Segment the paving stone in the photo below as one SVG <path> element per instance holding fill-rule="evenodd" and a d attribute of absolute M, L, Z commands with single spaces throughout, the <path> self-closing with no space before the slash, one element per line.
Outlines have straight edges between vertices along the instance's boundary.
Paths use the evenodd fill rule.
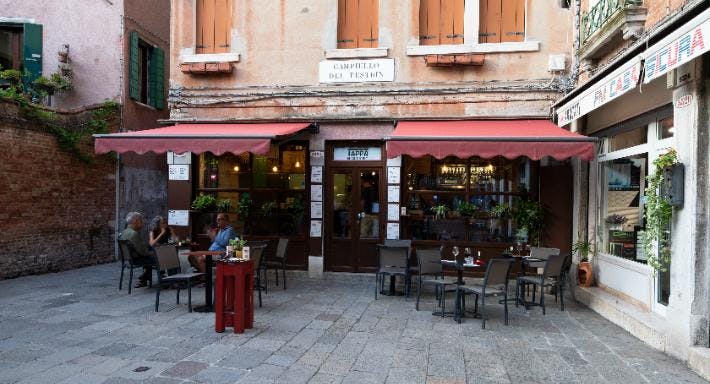
<path fill-rule="evenodd" d="M 233 354 L 227 355 L 225 358 L 217 362 L 216 365 L 224 367 L 243 369 L 250 369 L 257 366 L 267 359 L 270 355 L 269 352 L 247 348 L 240 348 Z"/>
<path fill-rule="evenodd" d="M 76 375 L 71 376 L 64 380 L 59 382 L 61 384 L 100 384 L 105 382 L 108 378 L 104 376 L 83 372 Z"/>
<path fill-rule="evenodd" d="M 245 371 L 214 366 L 210 366 L 201 371 L 191 378 L 192 381 L 199 383 L 219 384 L 230 383 L 234 383 L 242 377 Z"/>
<path fill-rule="evenodd" d="M 386 379 L 387 373 L 360 372 L 362 371 L 350 371 L 343 379 L 342 384 L 377 384 L 384 383 Z"/>
<path fill-rule="evenodd" d="M 308 384 L 340 384 L 344 378 L 342 376 L 338 376 L 329 374 L 321 373 L 316 373 L 308 382 Z"/>
<path fill-rule="evenodd" d="M 250 375 L 262 377 L 270 379 L 275 379 L 279 377 L 286 369 L 285 367 L 271 364 L 267 364 L 265 363 L 258 366 L 252 369 Z"/>
<path fill-rule="evenodd" d="M 181 378 L 185 379 L 190 378 L 209 366 L 203 362 L 185 361 L 181 361 L 162 372 L 161 375 L 171 377 Z"/>

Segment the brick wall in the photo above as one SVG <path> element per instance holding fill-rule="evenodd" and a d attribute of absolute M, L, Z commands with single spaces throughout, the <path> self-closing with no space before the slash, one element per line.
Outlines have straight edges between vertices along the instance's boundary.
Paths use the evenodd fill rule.
<path fill-rule="evenodd" d="M 113 235 L 115 200 L 115 161 L 107 156 L 97 157 L 93 164 L 88 165 L 77 160 L 71 155 L 59 149 L 54 136 L 43 132 L 38 124 L 20 119 L 15 105 L 0 101 L 0 139 L 2 154 L 0 165 L 0 279 L 69 269 L 112 261 L 114 257 Z M 59 118 L 67 124 L 72 125 L 87 119 L 90 111 L 81 110 L 70 113 L 59 113 Z M 119 121 L 114 121 L 110 129 L 116 130 Z M 86 150 L 92 151 L 92 143 L 87 143 Z"/>

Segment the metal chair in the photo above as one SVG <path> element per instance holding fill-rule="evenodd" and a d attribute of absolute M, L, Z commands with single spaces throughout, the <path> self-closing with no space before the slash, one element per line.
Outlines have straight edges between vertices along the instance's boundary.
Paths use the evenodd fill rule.
<path fill-rule="evenodd" d="M 528 268 L 544 268 L 546 260 L 552 255 L 560 255 L 560 249 L 556 248 L 546 247 L 530 247 L 530 259 L 538 259 L 543 261 L 526 262 Z M 536 286 L 533 286 L 532 300 L 534 303 L 536 296 Z M 524 285 L 523 289 L 525 292 L 526 288 Z"/>
<path fill-rule="evenodd" d="M 539 304 L 534 304 L 534 296 L 533 303 L 525 302 L 523 295 L 522 302 L 527 309 L 532 305 L 538 305 L 542 307 L 544 316 L 545 312 L 545 302 L 544 287 L 554 287 L 560 290 L 560 295 L 561 311 L 564 311 L 564 266 L 569 254 L 564 255 L 551 255 L 545 263 L 543 273 L 533 276 L 518 276 L 516 284 L 516 299 L 520 299 L 522 286 L 530 284 L 541 287 L 541 295 Z M 516 300 L 516 306 L 518 305 Z"/>
<path fill-rule="evenodd" d="M 482 329 L 485 329 L 486 316 L 485 313 L 485 298 L 489 296 L 503 296 L 504 312 L 504 323 L 508 326 L 508 302 L 507 298 L 508 292 L 508 278 L 511 267 L 514 262 L 510 259 L 491 259 L 488 263 L 483 283 L 482 285 L 458 285 L 456 291 L 456 321 L 460 324 L 461 318 L 465 313 L 465 294 L 474 294 L 476 299 L 474 313 L 478 311 L 478 299 L 481 298 L 481 307 Z"/>
<path fill-rule="evenodd" d="M 418 271 L 418 267 L 417 263 L 412 263 L 411 257 L 412 251 L 411 240 L 407 239 L 385 239 L 384 244 L 385 246 L 398 247 L 408 247 L 409 269 L 410 277 L 413 273 Z M 411 278 L 409 283 L 411 284 Z M 411 292 L 411 286 L 409 288 Z"/>
<path fill-rule="evenodd" d="M 273 268 L 275 272 L 276 281 L 276 285 L 279 286 L 278 269 L 280 268 L 282 272 L 283 288 L 285 291 L 286 287 L 286 278 L 285 274 L 286 266 L 286 255 L 289 239 L 287 238 L 279 238 L 277 248 L 276 246 L 276 251 L 273 255 L 273 261 L 268 255 L 265 259 L 265 272 L 267 272 L 269 268 Z M 266 281 L 266 275 L 265 278 Z"/>
<path fill-rule="evenodd" d="M 444 279 L 443 266 L 441 263 L 441 248 L 439 249 L 417 249 L 418 277 L 418 291 L 415 309 L 419 311 L 419 304 L 423 284 L 435 286 L 435 292 L 438 304 L 442 309 L 442 313 L 445 313 L 445 294 L 447 286 L 455 286 L 457 282 Z M 433 276 L 435 279 L 423 279 L 424 276 Z"/>
<path fill-rule="evenodd" d="M 179 304 L 180 296 L 180 285 L 184 283 L 188 292 L 188 311 L 192 313 L 191 294 L 191 290 L 193 283 L 205 273 L 182 273 L 177 248 L 172 245 L 159 246 L 154 248 L 155 252 L 158 272 L 158 280 L 155 305 L 155 311 L 158 312 L 161 287 L 165 284 L 176 284 L 176 303 Z M 181 273 L 167 275 L 170 270 L 177 270 Z"/>
<path fill-rule="evenodd" d="M 265 259 L 265 252 L 268 242 L 249 241 L 246 245 L 250 247 L 250 258 L 254 264 L 254 283 L 258 293 L 259 307 L 262 307 L 262 288 L 266 290 L 265 286 L 262 282 L 262 274 L 264 274 L 264 280 L 266 280 Z"/>
<path fill-rule="evenodd" d="M 408 299 L 409 295 L 409 281 L 410 277 L 409 264 L 409 248 L 405 246 L 386 246 L 378 243 L 377 247 L 378 253 L 378 267 L 376 273 L 376 284 L 375 299 L 377 299 L 377 291 L 384 288 L 384 277 L 388 276 L 392 277 L 397 276 L 402 276 L 405 280 L 405 294 Z"/>
<path fill-rule="evenodd" d="M 122 290 L 122 283 L 124 274 L 124 270 L 127 266 L 129 269 L 128 293 L 131 294 L 132 290 L 132 284 L 133 270 L 137 268 L 143 268 L 147 266 L 154 270 L 156 263 L 152 260 L 148 261 L 145 257 L 138 256 L 132 244 L 128 240 L 118 239 L 119 256 L 121 263 L 121 271 L 119 283 L 119 290 Z M 149 286 L 152 287 L 152 278 L 149 282 Z"/>

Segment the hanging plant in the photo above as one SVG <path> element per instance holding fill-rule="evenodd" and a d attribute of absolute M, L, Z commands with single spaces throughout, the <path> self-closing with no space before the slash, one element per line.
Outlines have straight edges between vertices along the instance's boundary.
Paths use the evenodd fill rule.
<path fill-rule="evenodd" d="M 670 264 L 671 252 L 671 247 L 668 229 L 671 221 L 673 210 L 670 203 L 661 193 L 665 185 L 664 171 L 678 162 L 676 151 L 672 149 L 660 156 L 653 162 L 654 168 L 654 172 L 646 177 L 648 185 L 645 190 L 646 201 L 645 208 L 645 212 L 646 226 L 643 238 L 643 244 L 644 252 L 647 258 L 647 263 L 656 271 L 660 271 L 665 272 Z"/>

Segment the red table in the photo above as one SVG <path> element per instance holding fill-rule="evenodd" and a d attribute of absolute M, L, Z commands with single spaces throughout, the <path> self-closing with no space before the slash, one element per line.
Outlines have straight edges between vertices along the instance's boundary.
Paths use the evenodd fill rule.
<path fill-rule="evenodd" d="M 246 261 L 231 262 L 218 261 L 216 269 L 215 310 L 215 330 L 220 333 L 225 331 L 225 326 L 234 328 L 234 333 L 243 333 L 245 328 L 253 328 L 253 321 L 254 317 L 253 306 L 254 264 L 252 260 L 244 260 Z"/>

